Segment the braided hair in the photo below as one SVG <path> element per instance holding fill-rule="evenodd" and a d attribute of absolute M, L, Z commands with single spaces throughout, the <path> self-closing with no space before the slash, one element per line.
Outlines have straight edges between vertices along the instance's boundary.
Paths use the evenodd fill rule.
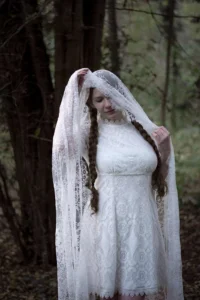
<path fill-rule="evenodd" d="M 140 123 L 135 120 L 133 120 L 132 123 L 142 136 L 152 147 L 157 157 L 157 166 L 152 175 L 152 188 L 157 192 L 157 196 L 160 198 L 162 198 L 167 192 L 167 184 L 162 174 L 161 169 L 162 163 L 161 159 L 160 154 L 156 145 L 154 141 L 151 137 L 143 127 Z"/>
<path fill-rule="evenodd" d="M 97 177 L 96 164 L 97 145 L 98 143 L 98 131 L 97 114 L 97 110 L 90 105 L 89 108 L 91 123 L 89 138 L 89 148 L 88 152 L 89 160 L 89 187 L 92 193 L 91 203 L 91 207 L 94 213 L 97 213 L 98 209 L 98 201 L 99 195 L 97 190 L 95 189 L 94 184 Z"/>
<path fill-rule="evenodd" d="M 98 213 L 98 206 L 99 194 L 94 185 L 95 181 L 97 177 L 96 162 L 97 149 L 98 139 L 98 130 L 97 113 L 97 109 L 92 106 L 92 98 L 93 88 L 91 88 L 89 98 L 87 104 L 89 109 L 91 124 L 89 136 L 89 148 L 88 152 L 89 158 L 89 187 L 92 193 L 91 201 L 90 205 L 93 213 Z M 167 192 L 167 184 L 163 176 L 161 171 L 162 163 L 159 151 L 153 139 L 147 132 L 140 123 L 135 120 L 132 120 L 132 124 L 138 131 L 142 136 L 152 147 L 157 157 L 157 166 L 152 175 L 152 180 L 151 182 L 153 191 L 156 191 L 158 198 L 162 198 Z"/>

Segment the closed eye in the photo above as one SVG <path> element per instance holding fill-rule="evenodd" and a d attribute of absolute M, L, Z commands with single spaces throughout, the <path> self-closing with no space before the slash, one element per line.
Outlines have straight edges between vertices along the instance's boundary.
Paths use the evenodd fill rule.
<path fill-rule="evenodd" d="M 95 98 L 95 102 L 99 102 L 98 103 L 103 101 L 104 98 L 102 97 L 97 97 L 99 98 Z"/>

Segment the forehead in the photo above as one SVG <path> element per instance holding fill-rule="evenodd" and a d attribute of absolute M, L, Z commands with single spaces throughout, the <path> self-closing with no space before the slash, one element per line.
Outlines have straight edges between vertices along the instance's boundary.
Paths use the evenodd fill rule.
<path fill-rule="evenodd" d="M 93 98 L 102 97 L 104 97 L 104 94 L 99 91 L 99 90 L 95 88 L 93 91 L 93 95 L 92 93 Z"/>

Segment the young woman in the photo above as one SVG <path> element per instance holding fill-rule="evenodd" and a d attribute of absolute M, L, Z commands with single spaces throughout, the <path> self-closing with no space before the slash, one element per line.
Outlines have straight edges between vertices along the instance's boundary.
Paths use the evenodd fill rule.
<path fill-rule="evenodd" d="M 58 284 L 59 300 L 91 300 L 95 299 L 130 300 L 141 300 L 145 299 L 162 300 L 183 300 L 179 227 L 179 211 L 175 177 L 174 154 L 168 131 L 163 127 L 158 127 L 152 123 L 120 79 L 110 72 L 105 70 L 100 70 L 93 73 L 86 69 L 81 69 L 72 75 L 65 90 L 53 141 L 53 174 L 56 202 L 57 221 L 56 228 L 56 243 L 58 274 Z"/>

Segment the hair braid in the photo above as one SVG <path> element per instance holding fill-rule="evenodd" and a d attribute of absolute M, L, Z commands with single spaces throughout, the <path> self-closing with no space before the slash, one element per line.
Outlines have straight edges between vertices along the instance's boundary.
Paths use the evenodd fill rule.
<path fill-rule="evenodd" d="M 161 166 L 162 164 L 160 154 L 156 145 L 154 141 L 151 137 L 143 127 L 140 123 L 135 120 L 133 120 L 132 123 L 135 127 L 140 133 L 147 142 L 151 145 L 154 150 L 156 154 L 158 163 L 156 168 L 152 175 L 152 188 L 157 191 L 158 197 L 161 198 L 166 194 L 167 190 L 167 184 L 165 181 L 161 171 Z"/>
<path fill-rule="evenodd" d="M 92 193 L 91 203 L 91 207 L 95 214 L 98 210 L 98 197 L 99 195 L 97 190 L 95 189 L 94 184 L 97 177 L 96 164 L 97 145 L 98 141 L 98 131 L 97 114 L 97 110 L 89 106 L 89 108 L 91 123 L 89 138 L 89 148 L 88 152 L 89 158 L 89 175 L 90 185 L 90 189 Z"/>
<path fill-rule="evenodd" d="M 89 141 L 89 147 L 88 151 L 89 159 L 89 187 L 92 193 L 91 203 L 91 208 L 95 214 L 98 212 L 98 208 L 99 194 L 97 190 L 95 189 L 94 184 L 97 177 L 96 164 L 97 147 L 98 141 L 98 129 L 97 114 L 97 110 L 93 107 L 92 102 L 92 98 L 93 88 L 91 88 L 88 100 L 86 104 L 88 106 L 90 115 L 91 124 L 90 128 Z M 132 123 L 135 127 L 140 133 L 147 142 L 151 145 L 154 150 L 157 157 L 157 162 L 158 160 L 157 166 L 155 170 L 152 175 L 152 187 L 157 193 L 157 197 L 162 198 L 167 192 L 167 184 L 162 174 L 161 169 L 162 164 L 160 154 L 156 145 L 154 141 L 151 137 L 139 122 L 133 120 Z"/>

